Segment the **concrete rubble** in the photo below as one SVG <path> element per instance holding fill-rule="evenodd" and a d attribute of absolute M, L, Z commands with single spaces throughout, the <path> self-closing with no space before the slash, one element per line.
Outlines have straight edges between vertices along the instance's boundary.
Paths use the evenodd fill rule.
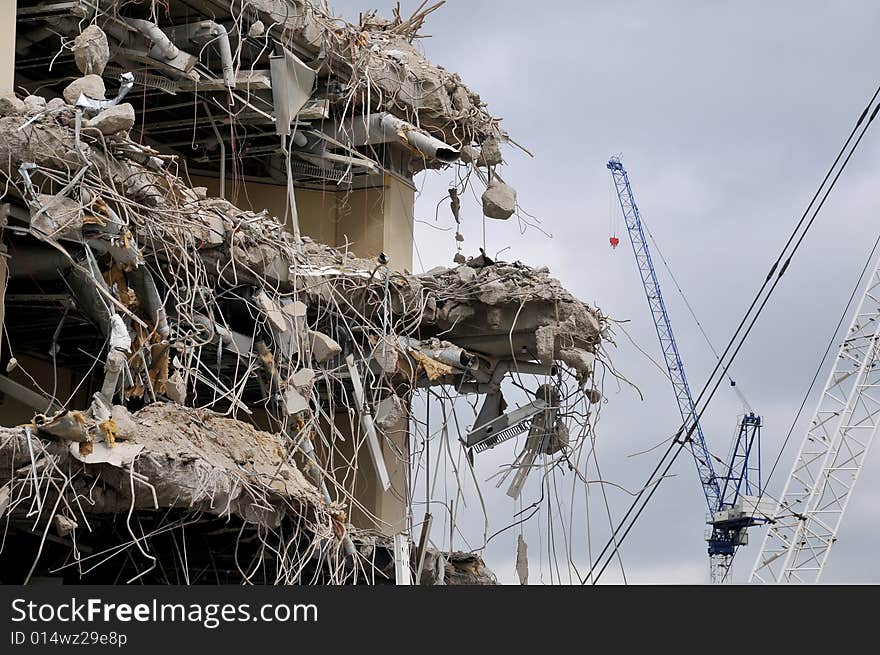
<path fill-rule="evenodd" d="M 393 543 L 355 526 L 350 513 L 368 511 L 347 480 L 363 473 L 356 463 L 347 469 L 356 435 L 366 443 L 359 467 L 374 471 L 380 487 L 396 456 L 407 464 L 414 394 L 431 386 L 478 399 L 481 418 L 499 419 L 506 405 L 500 386 L 506 375 L 538 375 L 550 389 L 537 394 L 539 410 L 525 422 L 524 454 L 562 456 L 587 434 L 569 435 L 561 407 L 586 415 L 603 399 L 593 377 L 609 321 L 599 310 L 575 298 L 545 269 L 478 256 L 420 274 L 394 269 L 379 257 L 357 257 L 348 248 L 330 247 L 291 229 L 290 219 L 247 209 L 190 182 L 180 151 L 164 151 L 157 137 L 135 137 L 156 123 L 124 98 L 130 64 L 145 61 L 168 80 L 134 75 L 135 83 L 172 95 L 205 86 L 231 98 L 239 83 L 225 67 L 212 81 L 198 65 L 198 33 L 175 25 L 156 32 L 133 3 L 99 0 L 107 20 L 84 12 L 85 23 L 50 15 L 46 25 L 71 39 L 76 78 L 57 85 L 49 97 L 0 95 L 0 170 L 10 182 L 2 207 L 8 258 L 5 345 L 11 349 L 0 385 L 28 414 L 15 426 L 0 428 L 0 515 L 10 535 L 0 557 L 25 561 L 36 536 L 49 544 L 23 572 L 63 576 L 66 581 L 138 580 L 165 583 L 202 565 L 221 581 L 354 583 L 394 581 Z M 338 126 L 353 125 L 344 112 L 387 113 L 413 127 L 397 141 L 404 174 L 449 164 L 419 145 L 431 138 L 472 167 L 489 170 L 482 211 L 490 218 L 507 219 L 516 212 L 516 192 L 494 173 L 509 137 L 459 76 L 431 63 L 412 43 L 429 10 L 388 20 L 366 13 L 358 26 L 342 22 L 303 0 L 249 0 L 243 23 L 246 38 L 256 43 L 278 38 L 323 79 L 304 99 L 300 112 L 339 111 Z M 299 152 L 301 163 L 330 176 L 342 160 L 371 176 L 370 150 L 342 127 L 330 135 L 310 127 Z M 421 585 L 496 583 L 479 554 L 426 548 L 414 570 Z M 193 542 L 188 563 L 156 559 L 185 528 Z M 55 375 L 56 385 L 30 385 L 26 368 L 40 365 Z M 212 112 L 204 134 L 217 134 L 216 147 L 227 147 Z M 69 398 L 57 391 L 59 371 L 71 381 Z M 350 145 L 314 149 L 314 145 L 348 138 Z M 91 560 L 106 550 L 117 568 Z M 564 378 L 569 397 L 554 391 Z"/>

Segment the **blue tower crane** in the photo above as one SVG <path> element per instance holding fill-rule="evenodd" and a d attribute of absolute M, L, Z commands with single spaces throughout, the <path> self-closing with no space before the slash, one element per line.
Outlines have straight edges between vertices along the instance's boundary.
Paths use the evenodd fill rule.
<path fill-rule="evenodd" d="M 703 433 L 664 301 L 627 172 L 618 157 L 612 157 L 607 164 L 612 176 L 659 341 L 682 421 L 682 426 L 675 438 L 680 439 L 689 435 L 688 446 L 693 456 L 707 505 L 710 529 L 707 535 L 712 581 L 718 583 L 730 580 L 729 570 L 736 547 L 747 544 L 747 528 L 765 522 L 763 510 L 770 516 L 773 508 L 764 508 L 761 500 L 760 445 L 761 418 L 750 411 L 743 416 L 732 451 L 730 462 L 722 476 L 717 474 Z M 755 507 L 760 501 L 762 508 Z"/>

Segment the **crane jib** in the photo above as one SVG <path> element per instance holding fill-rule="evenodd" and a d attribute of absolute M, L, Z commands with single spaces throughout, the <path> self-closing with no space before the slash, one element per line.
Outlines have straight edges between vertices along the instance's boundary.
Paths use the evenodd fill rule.
<path fill-rule="evenodd" d="M 688 444 L 695 462 L 709 511 L 714 512 L 721 508 L 722 495 L 710 454 L 696 412 L 694 403 L 654 267 L 626 170 L 618 158 L 612 158 L 607 165 L 612 174 L 618 197 L 660 344 L 665 364 L 672 384 L 683 425 L 682 434 L 689 435 Z"/>

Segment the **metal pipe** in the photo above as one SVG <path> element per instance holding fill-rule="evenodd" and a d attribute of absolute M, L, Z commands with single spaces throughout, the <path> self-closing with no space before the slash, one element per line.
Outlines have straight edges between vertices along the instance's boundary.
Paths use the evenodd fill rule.
<path fill-rule="evenodd" d="M 228 32 L 225 26 L 210 20 L 204 20 L 199 22 L 171 27 L 169 32 L 175 40 L 182 43 L 184 39 L 189 43 L 206 45 L 215 40 L 217 41 L 222 65 L 224 82 L 225 86 L 231 89 L 236 88 L 236 80 L 231 46 Z"/>
<path fill-rule="evenodd" d="M 412 338 L 406 337 L 399 337 L 399 343 L 403 346 L 414 349 L 435 360 L 452 367 L 466 370 L 474 367 L 478 362 L 477 357 L 457 346 L 450 344 L 436 348 L 432 348 L 429 343 L 424 343 Z"/>
<path fill-rule="evenodd" d="M 387 136 L 395 136 L 427 157 L 445 163 L 452 163 L 458 160 L 461 152 L 456 148 L 445 143 L 421 131 L 415 126 L 389 113 L 379 113 L 371 116 L 371 129 L 375 128 L 381 131 Z"/>
<path fill-rule="evenodd" d="M 236 88 L 236 82 L 231 49 L 229 37 L 227 29 L 222 25 L 211 21 L 205 21 L 210 27 L 210 34 L 218 39 L 218 46 L 220 51 L 221 61 L 223 69 L 225 83 L 228 88 L 232 89 Z"/>
<path fill-rule="evenodd" d="M 152 41 L 154 45 L 158 48 L 164 58 L 168 60 L 172 60 L 178 56 L 180 51 L 177 47 L 158 25 L 144 19 L 126 18 L 125 21 L 146 37 Z"/>

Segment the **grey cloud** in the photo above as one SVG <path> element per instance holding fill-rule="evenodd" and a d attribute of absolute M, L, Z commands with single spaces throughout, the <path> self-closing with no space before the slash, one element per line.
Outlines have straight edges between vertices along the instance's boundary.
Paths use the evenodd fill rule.
<path fill-rule="evenodd" d="M 649 226 L 715 344 L 724 344 L 876 83 L 878 5 L 872 2 L 816 3 L 571 2 L 537 3 L 452 0 L 428 20 L 423 46 L 432 59 L 454 71 L 482 95 L 513 136 L 536 153 L 533 160 L 509 147 L 505 179 L 517 188 L 520 205 L 539 218 L 552 241 L 533 228 L 520 235 L 513 220 L 486 225 L 488 252 L 538 265 L 546 264 L 573 292 L 623 320 L 636 342 L 656 359 L 657 343 L 625 236 L 616 252 L 608 247 L 609 211 L 608 155 L 621 151 Z M 735 377 L 765 421 L 765 460 L 773 460 L 876 234 L 877 178 L 880 173 L 880 134 L 869 134 L 735 365 Z M 709 580 L 703 533 L 705 508 L 689 457 L 682 457 L 622 549 L 629 582 Z M 668 383 L 621 334 L 613 354 L 615 365 L 643 389 L 644 403 L 628 390 L 610 394 L 598 428 L 597 442 L 604 478 L 636 488 L 655 463 L 651 455 L 628 459 L 627 455 L 653 445 L 675 429 L 677 419 Z M 873 468 L 863 474 L 824 581 L 880 582 L 870 519 L 880 493 L 878 454 L 872 453 Z M 699 388 L 714 364 L 711 354 L 664 271 L 662 282 L 693 388 Z M 740 405 L 726 389 L 709 411 L 704 426 L 714 451 L 725 455 Z M 449 263 L 455 250 L 452 231 L 440 233 L 418 222 L 415 236 L 424 267 Z M 515 530 L 490 542 L 485 558 L 504 581 L 514 582 Z M 434 225 L 434 209 L 453 176 L 448 170 L 424 177 L 416 217 Z M 545 510 L 524 527 L 535 569 L 551 567 Z M 484 484 L 492 531 L 508 525 L 519 508 L 490 484 Z M 483 241 L 478 201 L 466 197 L 463 208 L 465 247 L 473 253 Z M 590 486 L 590 512 L 593 547 L 604 542 L 609 525 L 598 488 Z M 576 503 L 574 551 L 582 571 L 587 555 L 583 501 Z M 771 483 L 770 493 L 779 494 L 802 433 L 798 429 Z M 462 530 L 478 543 L 483 529 L 477 502 L 470 496 Z M 751 544 L 737 559 L 735 574 L 743 581 L 762 535 L 754 530 Z M 477 461 L 478 477 L 483 481 L 513 449 Z M 609 487 L 608 498 L 615 516 L 627 505 L 628 496 Z M 347 17 L 365 8 L 358 0 L 333 3 Z M 530 480 L 526 504 L 540 497 L 538 480 Z M 373 3 L 388 14 L 393 2 Z M 451 219 L 441 211 L 441 227 L 449 227 Z M 816 404 L 810 399 L 801 427 Z"/>

